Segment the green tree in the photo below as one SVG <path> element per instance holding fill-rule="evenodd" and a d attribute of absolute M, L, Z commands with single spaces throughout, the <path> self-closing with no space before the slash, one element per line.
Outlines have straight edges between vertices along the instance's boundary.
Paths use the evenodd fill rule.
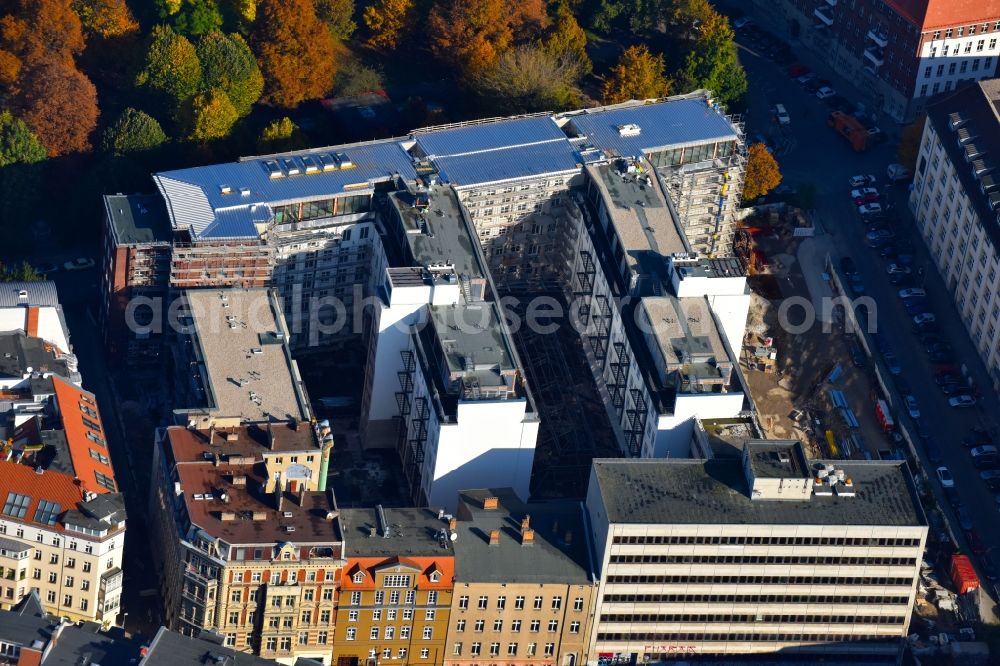
<path fill-rule="evenodd" d="M 240 117 L 247 116 L 263 92 L 264 81 L 256 60 L 249 46 L 241 36 L 235 33 L 228 35 L 218 32 L 211 32 L 200 39 L 196 49 L 203 72 L 203 85 L 208 89 L 218 88 L 224 91 Z"/>
<path fill-rule="evenodd" d="M 73 0 L 73 8 L 79 16 L 84 28 L 88 34 L 97 36 L 105 39 L 118 37 L 138 31 L 139 26 L 133 17 L 125 0 Z"/>
<path fill-rule="evenodd" d="M 282 117 L 281 119 L 273 121 L 265 127 L 258 139 L 257 145 L 260 153 L 269 153 L 282 152 L 304 148 L 308 145 L 307 139 L 298 126 L 289 117 Z"/>
<path fill-rule="evenodd" d="M 394 49 L 401 40 L 413 17 L 415 5 L 414 0 L 376 0 L 371 4 L 365 7 L 362 18 L 370 33 L 368 40 L 369 45 L 382 49 Z"/>
<path fill-rule="evenodd" d="M 165 98 L 172 106 L 172 111 L 176 111 L 182 103 L 197 92 L 202 83 L 202 69 L 196 50 L 193 44 L 168 26 L 155 26 L 149 38 L 142 67 L 136 77 L 136 85 L 149 91 L 156 96 Z"/>
<path fill-rule="evenodd" d="M 221 29 L 223 24 L 223 16 L 218 0 L 155 0 L 156 7 L 161 19 L 169 21 L 176 31 L 181 34 L 194 37 Z"/>
<path fill-rule="evenodd" d="M 46 149 L 23 121 L 14 117 L 9 111 L 2 111 L 0 115 L 0 167 L 6 167 L 14 163 L 29 164 L 42 161 L 47 157 Z"/>
<path fill-rule="evenodd" d="M 357 27 L 353 18 L 355 10 L 354 0 L 315 0 L 316 13 L 319 19 L 328 26 L 335 39 L 345 40 L 351 37 Z"/>
<path fill-rule="evenodd" d="M 569 57 L 577 60 L 583 73 L 590 73 L 592 69 L 592 64 L 586 50 L 587 40 L 586 34 L 577 21 L 567 0 L 561 0 L 556 7 L 553 20 L 544 38 L 544 49 L 553 56 L 564 58 Z"/>
<path fill-rule="evenodd" d="M 325 95 L 332 85 L 336 67 L 333 38 L 329 30 L 317 17 L 312 0 L 263 0 L 258 8 L 258 15 L 251 41 L 265 80 L 264 102 L 283 107 L 293 107 L 306 100 L 319 98 Z"/>
<path fill-rule="evenodd" d="M 755 143 L 750 145 L 748 149 L 742 197 L 744 201 L 752 201 L 765 195 L 779 185 L 781 181 L 781 173 L 777 162 L 763 143 Z"/>
<path fill-rule="evenodd" d="M 631 46 L 624 51 L 618 62 L 611 70 L 602 87 L 603 103 L 613 104 L 635 99 L 657 98 L 669 94 L 670 82 L 664 77 L 665 63 L 662 55 L 653 55 L 645 45 Z"/>
<path fill-rule="evenodd" d="M 166 142 L 166 136 L 158 122 L 152 117 L 142 111 L 131 108 L 126 108 L 113 124 L 109 126 L 104 130 L 101 143 L 102 149 L 106 152 L 119 155 L 131 152 L 150 150 Z"/>
<path fill-rule="evenodd" d="M 726 17 L 712 10 L 710 14 L 698 26 L 697 37 L 687 55 L 683 67 L 674 75 L 676 85 L 683 94 L 699 88 L 705 88 L 711 90 L 717 100 L 723 104 L 729 104 L 739 99 L 746 92 L 747 86 L 745 72 L 739 62 L 733 32 Z"/>
<path fill-rule="evenodd" d="M 912 172 L 916 171 L 917 160 L 926 120 L 926 114 L 920 114 L 913 122 L 903 129 L 901 136 L 897 154 L 899 162 Z"/>
<path fill-rule="evenodd" d="M 343 65 L 337 74 L 334 85 L 334 92 L 337 96 L 348 97 L 381 90 L 384 88 L 381 69 L 374 67 L 367 66 L 355 59 L 351 59 Z"/>
<path fill-rule="evenodd" d="M 188 136 L 191 140 L 203 142 L 226 137 L 240 116 L 222 89 L 213 89 L 208 92 L 199 94 L 193 97 L 187 105 L 186 116 L 188 131 Z"/>
<path fill-rule="evenodd" d="M 46 279 L 45 275 L 39 272 L 29 263 L 25 259 L 20 265 L 14 266 L 4 266 L 0 274 L 0 282 L 31 282 L 42 281 Z"/>
<path fill-rule="evenodd" d="M 470 80 L 471 85 L 487 102 L 487 106 L 492 109 L 499 109 L 506 113 L 517 113 L 544 110 L 561 110 L 577 106 L 580 99 L 580 92 L 576 84 L 581 74 L 581 66 L 578 59 L 571 55 L 556 55 L 542 47 L 530 45 L 521 45 L 501 54 L 494 63 L 473 75 Z"/>

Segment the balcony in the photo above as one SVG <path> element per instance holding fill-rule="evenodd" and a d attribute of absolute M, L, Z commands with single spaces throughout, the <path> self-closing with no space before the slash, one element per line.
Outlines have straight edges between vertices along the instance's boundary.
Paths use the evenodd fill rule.
<path fill-rule="evenodd" d="M 824 26 L 828 27 L 833 25 L 833 19 L 832 15 L 828 14 L 828 10 L 824 7 L 819 7 L 814 10 L 814 15 L 821 21 Z"/>
<path fill-rule="evenodd" d="M 882 49 L 878 47 L 869 47 L 865 49 L 864 54 L 865 59 L 872 63 L 873 67 L 880 67 L 884 62 L 884 57 Z"/>
<path fill-rule="evenodd" d="M 888 43 L 888 35 L 882 28 L 872 28 L 867 33 L 867 38 L 876 43 L 879 48 L 885 48 Z"/>

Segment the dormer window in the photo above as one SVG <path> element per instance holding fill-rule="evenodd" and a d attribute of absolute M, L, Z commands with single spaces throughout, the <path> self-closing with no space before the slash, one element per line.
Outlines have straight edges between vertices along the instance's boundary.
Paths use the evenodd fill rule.
<path fill-rule="evenodd" d="M 359 584 L 364 582 L 365 576 L 363 572 L 359 571 L 354 574 L 352 579 L 355 584 Z"/>
<path fill-rule="evenodd" d="M 429 578 L 430 582 L 434 583 L 438 583 L 439 582 L 441 577 L 441 573 L 438 571 L 433 571 L 429 576 Z"/>

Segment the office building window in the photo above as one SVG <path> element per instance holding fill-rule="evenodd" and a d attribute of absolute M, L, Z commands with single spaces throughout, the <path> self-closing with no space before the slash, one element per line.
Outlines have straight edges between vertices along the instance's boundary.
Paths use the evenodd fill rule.
<path fill-rule="evenodd" d="M 516 610 L 523 610 L 525 603 L 525 596 L 516 596 L 515 599 L 515 606 L 514 606 Z"/>
<path fill-rule="evenodd" d="M 480 596 L 478 602 L 478 608 L 482 610 L 486 610 L 488 603 L 488 596 Z"/>
<path fill-rule="evenodd" d="M 465 595 L 459 597 L 458 609 L 468 609 L 469 597 Z"/>
<path fill-rule="evenodd" d="M 533 609 L 538 610 L 542 609 L 543 599 L 544 598 L 540 596 L 536 596 L 534 599 Z"/>
<path fill-rule="evenodd" d="M 490 643 L 490 656 L 498 656 L 500 652 L 500 643 L 496 642 Z"/>

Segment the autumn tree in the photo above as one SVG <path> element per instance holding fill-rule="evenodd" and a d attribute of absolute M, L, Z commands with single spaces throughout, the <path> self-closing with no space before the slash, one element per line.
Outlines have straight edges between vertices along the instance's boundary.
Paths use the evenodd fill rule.
<path fill-rule="evenodd" d="M 544 38 L 544 49 L 553 56 L 564 58 L 568 57 L 577 60 L 583 73 L 589 73 L 592 69 L 592 64 L 586 50 L 587 40 L 586 34 L 577 21 L 567 0 L 563 0 L 556 5 L 554 18 Z"/>
<path fill-rule="evenodd" d="M 260 153 L 269 153 L 282 152 L 304 148 L 308 145 L 307 139 L 298 126 L 288 117 L 282 117 L 281 119 L 273 121 L 265 127 L 258 139 L 257 146 Z"/>
<path fill-rule="evenodd" d="M 42 161 L 47 157 L 46 149 L 23 121 L 15 117 L 8 111 L 2 111 L 0 115 L 0 167 L 6 167 L 14 163 L 29 164 Z"/>
<path fill-rule="evenodd" d="M 502 53 L 510 47 L 514 36 L 511 8 L 505 0 L 439 0 L 432 9 L 426 22 L 431 51 L 441 60 L 465 73 L 473 75 L 491 66 Z"/>
<path fill-rule="evenodd" d="M 228 135 L 233 126 L 239 117 L 235 108 L 222 89 L 214 89 L 207 92 L 196 95 L 185 105 L 185 119 L 187 130 L 187 136 L 192 140 L 203 142 L 223 138 Z"/>
<path fill-rule="evenodd" d="M 561 110 L 579 105 L 580 92 L 576 85 L 581 73 L 581 66 L 578 59 L 569 55 L 556 55 L 539 46 L 523 45 L 509 50 L 499 56 L 495 62 L 477 73 L 470 80 L 473 87 L 487 102 L 487 107 L 507 113 L 519 113 L 543 110 Z"/>
<path fill-rule="evenodd" d="M 75 152 L 85 151 L 90 148 L 89 137 L 96 126 L 99 112 L 96 89 L 89 79 L 73 66 L 61 60 L 50 59 L 30 68 L 23 74 L 18 103 L 21 116 L 46 148 L 50 157 Z"/>
<path fill-rule="evenodd" d="M 257 6 L 257 0 L 226 0 L 223 15 L 235 19 L 235 23 L 244 26 L 250 26 L 256 20 Z"/>
<path fill-rule="evenodd" d="M 354 96 L 377 91 L 383 89 L 382 71 L 375 67 L 367 66 L 355 59 L 350 59 L 339 70 L 335 79 L 333 91 L 338 96 Z"/>
<path fill-rule="evenodd" d="M 414 0 L 376 0 L 372 4 L 368 5 L 363 12 L 362 18 L 370 34 L 367 42 L 375 48 L 391 50 L 396 48 L 402 39 L 413 17 L 415 6 Z"/>
<path fill-rule="evenodd" d="M 923 134 L 926 118 L 926 114 L 919 114 L 914 121 L 905 127 L 901 133 L 897 155 L 899 162 L 912 172 L 915 172 L 916 168 L 919 149 Z"/>
<path fill-rule="evenodd" d="M 224 91 L 240 117 L 247 116 L 263 92 L 264 81 L 256 60 L 249 46 L 239 34 L 228 35 L 218 32 L 213 32 L 203 36 L 199 41 L 196 50 L 202 69 L 203 86 L 210 89 L 218 88 Z"/>
<path fill-rule="evenodd" d="M 101 146 L 103 151 L 119 155 L 134 152 L 150 150 L 166 142 L 166 136 L 160 125 L 154 118 L 139 110 L 129 107 L 112 124 L 105 129 L 102 135 Z"/>
<path fill-rule="evenodd" d="M 182 103 L 196 93 L 201 86 L 202 70 L 195 47 L 191 42 L 168 26 L 155 26 L 147 42 L 144 60 L 135 80 L 136 85 L 161 98 L 171 105 L 171 111 L 176 111 Z"/>
<path fill-rule="evenodd" d="M 223 20 L 221 9 L 218 0 L 153 0 L 161 19 L 168 21 L 179 34 L 196 37 L 222 28 Z"/>
<path fill-rule="evenodd" d="M 683 65 L 674 77 L 676 86 L 683 92 L 689 92 L 695 89 L 702 88 L 711 90 L 717 100 L 723 104 L 728 104 L 737 100 L 746 92 L 747 86 L 745 72 L 739 62 L 735 42 L 735 36 L 727 18 L 709 7 L 708 12 L 700 16 L 696 31 L 697 36 L 691 43 Z"/>
<path fill-rule="evenodd" d="M 330 89 L 336 69 L 334 57 L 334 40 L 329 30 L 317 17 L 312 0 L 262 0 L 258 10 L 258 16 L 252 41 L 265 82 L 265 101 L 276 106 L 293 107 L 305 100 L 320 98 Z"/>
<path fill-rule="evenodd" d="M 617 64 L 612 69 L 602 85 L 602 96 L 605 104 L 613 104 L 635 99 L 657 98 L 667 95 L 671 84 L 665 77 L 665 63 L 662 55 L 653 55 L 645 45 L 631 46 L 624 51 Z"/>
<path fill-rule="evenodd" d="M 350 38 L 357 26 L 353 19 L 355 8 L 354 0 L 315 0 L 315 7 L 317 16 L 330 30 L 335 39 L 344 40 Z"/>
<path fill-rule="evenodd" d="M 0 30 L 0 46 L 19 57 L 24 65 L 33 65 L 44 60 L 59 60 L 71 64 L 74 57 L 82 52 L 85 44 L 80 19 L 71 6 L 71 0 L 6 0 L 0 6 L 9 6 L 11 10 L 4 18 Z"/>
<path fill-rule="evenodd" d="M 72 7 L 80 18 L 83 28 L 88 34 L 97 36 L 105 39 L 119 37 L 135 32 L 139 29 L 139 25 L 134 18 L 125 0 L 73 0 Z"/>
<path fill-rule="evenodd" d="M 747 159 L 744 177 L 743 201 L 752 201 L 765 195 L 779 185 L 782 179 L 778 164 L 764 143 L 755 143 L 748 146 Z"/>

